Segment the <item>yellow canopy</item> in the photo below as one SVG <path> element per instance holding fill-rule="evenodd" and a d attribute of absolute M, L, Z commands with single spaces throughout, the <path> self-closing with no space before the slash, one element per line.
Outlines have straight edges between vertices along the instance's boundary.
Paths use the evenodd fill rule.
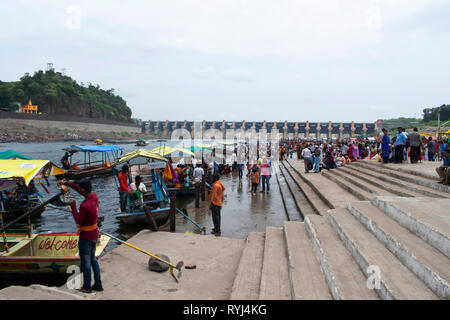
<path fill-rule="evenodd" d="M 162 156 L 165 156 L 173 152 L 174 152 L 175 149 L 168 146 L 161 146 L 154 149 L 150 151 L 157 154 L 158 154 Z"/>
<path fill-rule="evenodd" d="M 192 152 L 186 149 L 182 148 L 176 148 L 170 153 L 175 157 L 179 157 L 179 152 L 180 152 L 185 155 L 180 156 L 182 157 L 190 156 L 194 156 L 196 155 Z"/>
<path fill-rule="evenodd" d="M 45 178 L 51 176 L 58 175 L 66 173 L 66 171 L 58 167 L 48 160 L 0 160 L 0 187 L 2 182 L 9 180 L 22 179 L 27 186 L 31 180 L 36 179 Z"/>
<path fill-rule="evenodd" d="M 168 160 L 167 159 L 158 154 L 153 152 L 146 149 L 137 149 L 125 155 L 118 160 L 117 164 L 123 163 L 125 162 L 129 162 L 132 160 L 137 163 L 140 162 L 151 162 L 148 160 L 158 161 L 162 161 L 166 162 Z"/>

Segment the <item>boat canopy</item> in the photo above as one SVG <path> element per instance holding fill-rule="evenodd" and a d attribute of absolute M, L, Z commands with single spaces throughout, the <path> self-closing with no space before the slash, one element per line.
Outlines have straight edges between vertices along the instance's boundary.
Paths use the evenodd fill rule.
<path fill-rule="evenodd" d="M 126 162 L 127 162 L 131 165 L 135 165 L 151 163 L 152 162 L 167 162 L 168 160 L 160 155 L 146 149 L 137 149 L 125 155 L 119 159 L 118 160 L 116 164 L 120 164 Z"/>
<path fill-rule="evenodd" d="M 66 171 L 58 167 L 49 160 L 0 160 L 0 192 L 14 186 L 18 180 L 23 181 L 27 186 L 31 180 L 36 179 L 46 178 L 50 176 L 58 175 L 66 173 Z"/>
<path fill-rule="evenodd" d="M 175 149 L 169 146 L 163 145 L 164 146 L 157 147 L 151 150 L 151 152 L 158 154 L 162 156 L 165 156 L 171 154 Z"/>
<path fill-rule="evenodd" d="M 186 149 L 182 148 L 176 148 L 169 154 L 173 157 L 192 157 L 196 155 L 192 152 Z"/>
<path fill-rule="evenodd" d="M 32 159 L 19 153 L 14 150 L 8 150 L 0 153 L 0 160 L 17 159 L 27 160 L 31 160 Z"/>
<path fill-rule="evenodd" d="M 198 146 L 191 147 L 190 150 L 192 152 L 199 151 L 203 151 L 211 153 L 212 151 L 203 147 L 196 145 Z"/>
<path fill-rule="evenodd" d="M 65 148 L 62 150 L 76 152 L 78 151 L 89 152 L 106 152 L 123 150 L 122 148 L 114 145 L 73 145 L 68 148 Z"/>

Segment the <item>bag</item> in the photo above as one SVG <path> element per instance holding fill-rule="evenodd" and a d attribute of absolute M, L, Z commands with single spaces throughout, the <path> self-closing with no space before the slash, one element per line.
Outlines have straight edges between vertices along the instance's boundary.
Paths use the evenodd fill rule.
<path fill-rule="evenodd" d="M 312 170 L 313 169 L 313 165 L 312 162 L 309 162 L 308 165 L 308 170 Z"/>

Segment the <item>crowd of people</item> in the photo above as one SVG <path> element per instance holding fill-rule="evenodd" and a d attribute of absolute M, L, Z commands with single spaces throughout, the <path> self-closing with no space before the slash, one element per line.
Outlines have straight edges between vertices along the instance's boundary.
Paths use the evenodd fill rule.
<path fill-rule="evenodd" d="M 445 184 L 449 184 L 450 149 L 447 137 L 437 140 L 431 136 L 425 137 L 418 132 L 418 128 L 413 128 L 411 132 L 407 132 L 406 128 L 398 127 L 396 135 L 390 136 L 385 128 L 382 129 L 382 134 L 376 138 L 354 138 L 342 141 L 327 141 L 319 142 L 311 140 L 293 140 L 283 141 L 280 145 L 280 160 L 291 158 L 294 153 L 297 153 L 297 159 L 304 159 L 305 171 L 307 173 L 312 170 L 317 173 L 324 169 L 332 169 L 354 162 L 361 160 L 374 160 L 385 163 L 404 163 L 409 162 L 413 164 L 428 161 L 434 162 L 439 161 L 444 162 L 436 170 L 440 178 L 439 183 Z"/>

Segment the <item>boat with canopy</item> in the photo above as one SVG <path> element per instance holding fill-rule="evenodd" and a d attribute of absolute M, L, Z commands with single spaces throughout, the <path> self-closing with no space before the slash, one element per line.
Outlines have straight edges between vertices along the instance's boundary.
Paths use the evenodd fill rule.
<path fill-rule="evenodd" d="M 142 195 L 143 199 L 142 206 L 133 202 L 129 196 L 128 199 L 129 209 L 116 215 L 116 218 L 123 223 L 128 224 L 148 224 L 147 214 L 151 214 L 158 227 L 168 222 L 170 206 L 169 208 L 170 201 L 168 194 L 169 191 L 162 178 L 162 171 L 168 162 L 168 160 L 160 155 L 145 149 L 138 149 L 121 157 L 114 165 L 116 186 L 118 187 L 118 176 L 119 171 L 118 166 L 127 164 L 129 167 L 129 174 L 130 180 L 134 182 L 136 176 L 140 176 L 148 192 Z"/>
<path fill-rule="evenodd" d="M 112 167 L 113 163 L 119 158 L 123 151 L 122 148 L 114 145 L 106 144 L 101 145 L 72 145 L 71 147 L 62 149 L 66 151 L 66 155 L 61 159 L 63 166 L 68 172 L 62 176 L 59 176 L 58 179 L 64 178 L 72 180 L 77 180 L 88 177 L 95 177 L 109 175 L 113 174 Z M 85 154 L 83 163 L 73 163 L 73 155 L 78 152 Z"/>
<path fill-rule="evenodd" d="M 43 185 L 42 180 L 54 175 L 64 174 L 65 170 L 59 168 L 48 160 L 0 160 L 0 208 L 3 220 L 10 220 L 41 204 L 42 200 L 39 192 L 36 187 L 35 180 L 48 192 L 47 188 Z M 44 210 L 44 207 L 32 214 L 32 218 L 39 217 Z"/>
<path fill-rule="evenodd" d="M 42 212 L 46 205 L 57 200 L 66 191 L 62 192 L 41 203 L 34 206 L 28 203 L 24 212 L 6 225 L 3 218 L 5 213 L 3 200 L 1 203 L 2 209 L 0 213 L 0 275 L 27 274 L 31 275 L 54 274 L 65 274 L 70 265 L 79 265 L 78 244 L 78 234 L 37 234 L 33 232 L 31 217 L 38 212 Z M 20 185 L 25 188 L 33 182 L 61 174 L 66 173 L 48 160 L 0 160 L 0 189 L 2 193 Z M 28 233 L 7 233 L 6 231 L 17 222 L 27 218 L 28 228 Z M 104 250 L 110 239 L 103 234 L 98 241 L 95 254 L 99 256 Z"/>

